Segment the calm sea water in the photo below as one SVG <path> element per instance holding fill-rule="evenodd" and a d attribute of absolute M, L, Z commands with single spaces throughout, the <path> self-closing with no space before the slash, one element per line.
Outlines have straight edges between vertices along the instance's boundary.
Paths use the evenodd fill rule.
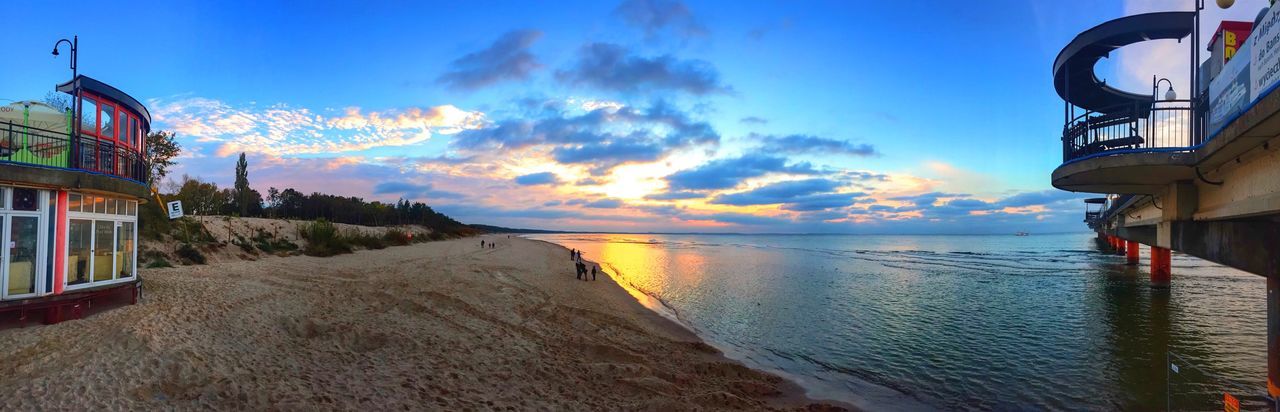
<path fill-rule="evenodd" d="M 816 397 L 842 400 L 875 410 L 949 409 L 968 410 L 1163 410 L 1168 392 L 1175 410 L 1222 410 L 1223 390 L 1243 398 L 1247 410 L 1264 407 L 1260 396 L 1265 390 L 1265 279 L 1184 255 L 1173 255 L 1173 287 L 1155 290 L 1149 286 L 1146 247 L 1141 266 L 1126 266 L 1124 257 L 1102 253 L 1092 234 L 1007 236 L 690 235 L 614 235 L 574 234 L 529 236 L 581 250 L 618 279 L 666 304 L 685 325 L 730 355 L 753 366 L 778 371 L 800 382 Z M 1166 384 L 1166 350 L 1173 352 L 1180 371 Z"/>

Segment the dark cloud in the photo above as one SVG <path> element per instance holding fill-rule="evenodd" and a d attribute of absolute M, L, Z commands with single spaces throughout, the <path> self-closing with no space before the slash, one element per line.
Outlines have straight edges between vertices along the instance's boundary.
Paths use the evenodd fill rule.
<path fill-rule="evenodd" d="M 600 199 L 598 200 L 592 201 L 584 203 L 583 206 L 589 208 L 602 208 L 611 209 L 621 207 L 623 203 L 619 200 L 615 199 Z"/>
<path fill-rule="evenodd" d="M 551 172 L 538 172 L 540 173 L 535 173 L 518 176 L 514 180 L 517 184 L 526 186 L 535 185 L 554 184 L 558 182 L 557 176 Z"/>
<path fill-rule="evenodd" d="M 575 185 L 580 186 L 591 186 L 600 185 L 604 183 L 594 178 L 585 178 L 575 182 Z"/>
<path fill-rule="evenodd" d="M 785 158 L 759 154 L 749 154 L 741 157 L 715 160 L 694 168 L 673 173 L 666 178 L 670 189 L 674 191 L 687 190 L 711 190 L 732 188 L 738 186 L 743 180 L 773 173 L 804 174 L 813 174 L 817 173 L 808 162 L 788 165 Z"/>
<path fill-rule="evenodd" d="M 558 206 L 562 204 L 562 202 L 558 200 L 551 200 L 553 201 L 548 201 L 543 203 L 544 208 L 545 207 L 551 207 Z"/>
<path fill-rule="evenodd" d="M 704 220 L 712 220 L 724 223 L 728 223 L 752 226 L 757 226 L 778 225 L 790 223 L 792 222 L 788 219 L 741 213 L 735 213 L 725 212 L 699 216 L 690 216 L 693 218 Z"/>
<path fill-rule="evenodd" d="M 675 191 L 673 192 L 666 192 L 648 195 L 644 199 L 653 200 L 673 200 L 694 199 L 706 197 L 706 195 L 701 193 L 689 191 Z"/>
<path fill-rule="evenodd" d="M 769 184 L 749 191 L 719 195 L 712 199 L 709 203 L 743 206 L 773 204 L 783 203 L 800 196 L 833 191 L 841 186 L 840 182 L 819 178 L 811 179 L 786 181 Z"/>
<path fill-rule="evenodd" d="M 454 89 L 474 90 L 502 81 L 527 79 L 532 72 L 541 67 L 536 58 L 528 51 L 529 47 L 541 37 L 542 33 L 536 30 L 515 30 L 505 34 L 487 48 L 467 54 L 451 62 L 449 70 L 437 78 L 437 82 Z"/>
<path fill-rule="evenodd" d="M 397 181 L 381 182 L 374 186 L 373 192 L 375 195 L 380 194 L 398 194 L 401 198 L 414 200 L 431 199 L 456 199 L 465 198 L 466 196 L 460 193 L 441 190 L 436 190 L 429 184 L 416 184 L 408 182 Z"/>
<path fill-rule="evenodd" d="M 676 0 L 625 0 L 613 12 L 628 24 L 644 31 L 646 38 L 653 39 L 661 32 L 668 29 L 683 37 L 701 36 L 706 34 L 706 29 L 693 15 L 687 6 L 683 2 Z"/>
<path fill-rule="evenodd" d="M 1080 201 L 1088 196 L 1075 193 L 1052 189 L 1041 191 L 1020 193 L 1001 199 L 995 203 L 1001 207 L 1012 207 L 1016 208 L 1021 207 L 1051 205 L 1057 203 L 1073 202 Z"/>
<path fill-rule="evenodd" d="M 846 141 L 807 135 L 794 135 L 780 136 L 751 134 L 751 137 L 763 142 L 762 149 L 771 153 L 789 153 L 794 154 L 807 153 L 830 154 L 841 154 L 864 157 L 880 155 L 873 146 L 868 144 L 856 144 Z"/>
<path fill-rule="evenodd" d="M 939 198 L 954 198 L 967 197 L 970 195 L 964 194 L 954 194 L 939 192 L 930 192 L 922 194 L 907 196 L 901 196 L 889 198 L 888 200 L 900 201 L 912 203 L 916 207 L 926 207 L 935 204 Z"/>
<path fill-rule="evenodd" d="M 731 92 L 731 88 L 721 83 L 718 71 L 708 62 L 701 60 L 683 60 L 670 55 L 651 57 L 637 56 L 623 46 L 607 43 L 593 43 L 585 45 L 579 52 L 578 59 L 569 69 L 557 71 L 555 76 L 561 82 L 592 87 L 604 90 L 626 93 L 676 91 L 700 95 Z"/>
<path fill-rule="evenodd" d="M 768 120 L 761 117 L 753 116 L 748 116 L 740 119 L 740 122 L 744 124 L 767 124 Z"/>
<path fill-rule="evenodd" d="M 452 142 L 453 148 L 466 153 L 491 153 L 502 150 L 515 150 L 540 145 L 551 146 L 551 156 L 559 163 L 589 165 L 594 174 L 602 174 L 615 167 L 627 163 L 656 161 L 675 151 L 698 145 L 717 145 L 721 137 L 708 123 L 693 120 L 686 114 L 664 101 L 657 101 L 644 110 L 631 107 L 598 110 L 576 115 L 557 114 L 532 120 L 520 119 L 507 120 L 489 128 L 460 132 Z"/>

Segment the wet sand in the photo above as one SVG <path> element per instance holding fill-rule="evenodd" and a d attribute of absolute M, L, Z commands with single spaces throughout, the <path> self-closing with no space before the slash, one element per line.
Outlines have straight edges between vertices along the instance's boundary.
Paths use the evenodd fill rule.
<path fill-rule="evenodd" d="M 831 409 L 837 406 L 810 402 L 794 384 L 728 359 L 683 328 L 645 308 L 606 275 L 591 283 L 575 280 L 568 250 L 549 243 L 501 235 L 389 248 L 327 258 L 297 256 L 142 271 L 146 294 L 142 302 L 52 326 L 34 325 L 0 331 L 0 409 L 192 409 L 375 410 L 470 409 L 560 410 Z M 497 249 L 480 249 L 480 239 L 498 241 Z"/>

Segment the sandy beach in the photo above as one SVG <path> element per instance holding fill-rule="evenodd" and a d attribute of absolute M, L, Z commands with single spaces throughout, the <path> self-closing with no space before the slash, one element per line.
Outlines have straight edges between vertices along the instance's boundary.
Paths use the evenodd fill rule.
<path fill-rule="evenodd" d="M 146 294 L 141 302 L 55 325 L 0 329 L 0 409 L 193 409 L 376 410 L 471 409 L 563 410 L 832 409 L 833 405 L 812 403 L 790 382 L 731 361 L 681 327 L 645 308 L 605 275 L 595 282 L 575 281 L 567 249 L 542 241 L 490 236 L 389 248 L 327 258 L 295 256 L 142 271 Z M 480 249 L 480 239 L 497 241 L 497 249 Z"/>

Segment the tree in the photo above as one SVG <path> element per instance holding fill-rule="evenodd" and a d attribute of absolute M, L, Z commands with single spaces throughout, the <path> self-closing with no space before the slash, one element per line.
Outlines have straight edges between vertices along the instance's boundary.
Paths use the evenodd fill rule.
<path fill-rule="evenodd" d="M 168 172 L 170 167 L 177 163 L 172 160 L 181 153 L 181 146 L 176 142 L 174 133 L 166 131 L 157 131 L 149 134 L 146 139 L 146 149 L 144 156 L 149 168 L 148 173 L 149 183 L 153 185 L 156 182 L 162 181 Z"/>
<path fill-rule="evenodd" d="M 250 208 L 250 189 L 247 174 L 247 160 L 244 152 L 242 152 L 236 164 L 234 189 L 235 191 L 235 202 L 239 210 L 239 216 L 248 216 Z"/>
<path fill-rule="evenodd" d="M 216 184 L 207 182 L 200 181 L 199 179 L 183 176 L 183 182 L 176 196 L 180 200 L 187 206 L 189 210 L 198 215 L 214 215 L 218 213 L 224 204 L 228 201 L 226 193 L 219 190 Z"/>
<path fill-rule="evenodd" d="M 268 189 L 268 194 L 266 200 L 267 207 L 271 212 L 270 217 L 275 217 L 276 213 L 275 210 L 279 207 L 281 199 L 281 195 L 279 190 L 273 186 Z"/>

